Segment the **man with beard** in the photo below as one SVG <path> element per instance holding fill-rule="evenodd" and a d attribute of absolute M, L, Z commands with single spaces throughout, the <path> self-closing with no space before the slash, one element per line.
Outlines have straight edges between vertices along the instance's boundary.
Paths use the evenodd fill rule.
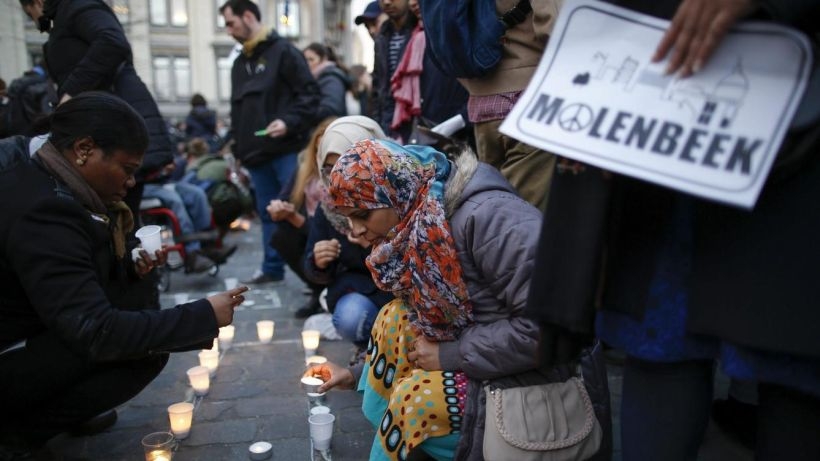
<path fill-rule="evenodd" d="M 301 51 L 273 30 L 262 26 L 259 7 L 250 0 L 229 0 L 220 7 L 228 33 L 242 45 L 242 51 L 233 63 L 232 76 L 231 118 L 235 143 L 234 154 L 250 172 L 254 187 L 257 211 L 262 221 L 264 258 L 261 268 L 243 283 L 256 284 L 280 281 L 284 278 L 284 262 L 269 243 L 276 226 L 265 209 L 272 199 L 277 198 L 281 188 L 289 180 L 296 168 L 297 153 L 305 147 L 315 120 L 320 95 L 318 86 L 310 71 Z"/>

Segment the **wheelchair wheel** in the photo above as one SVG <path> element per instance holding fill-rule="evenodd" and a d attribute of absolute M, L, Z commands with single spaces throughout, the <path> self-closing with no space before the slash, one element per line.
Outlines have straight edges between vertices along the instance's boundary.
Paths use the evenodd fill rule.
<path fill-rule="evenodd" d="M 160 292 L 164 293 L 168 293 L 170 289 L 171 283 L 171 272 L 170 268 L 165 265 L 155 268 L 155 270 L 157 273 L 157 288 Z"/>

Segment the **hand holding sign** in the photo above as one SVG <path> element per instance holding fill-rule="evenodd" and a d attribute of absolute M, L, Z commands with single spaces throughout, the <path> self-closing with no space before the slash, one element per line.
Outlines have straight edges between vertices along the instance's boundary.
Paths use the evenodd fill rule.
<path fill-rule="evenodd" d="M 756 6 L 753 0 L 684 0 L 680 5 L 669 27 L 651 59 L 655 62 L 660 62 L 672 51 L 666 70 L 666 74 L 673 74 L 680 69 L 680 77 L 688 77 L 702 68 L 728 31 L 736 21 L 752 12 Z"/>
<path fill-rule="evenodd" d="M 560 156 L 720 202 L 751 208 L 755 203 L 803 93 L 811 65 L 811 51 L 806 37 L 796 30 L 772 23 L 746 23 L 731 25 L 749 10 L 747 0 L 715 0 L 716 5 L 707 5 L 709 0 L 684 0 L 673 23 L 602 2 L 589 0 L 566 0 L 539 66 L 525 91 L 499 129 L 502 133 Z M 667 75 L 670 70 L 689 75 L 696 68 L 698 72 L 689 78 Z M 671 52 L 672 56 L 665 66 L 656 61 Z M 573 170 L 559 165 L 559 171 Z"/>

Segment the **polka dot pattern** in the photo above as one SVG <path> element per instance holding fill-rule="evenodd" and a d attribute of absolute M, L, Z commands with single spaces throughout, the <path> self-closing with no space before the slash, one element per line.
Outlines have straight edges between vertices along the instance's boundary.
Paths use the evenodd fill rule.
<path fill-rule="evenodd" d="M 405 460 L 408 452 L 430 437 L 438 437 L 459 432 L 461 428 L 467 379 L 462 372 L 442 371 L 427 371 L 416 368 L 407 358 L 407 345 L 412 344 L 417 333 L 410 327 L 409 310 L 400 300 L 395 300 L 382 308 L 373 328 L 368 350 L 370 365 L 366 384 L 389 402 L 379 425 L 378 435 L 385 454 L 391 459 Z"/>

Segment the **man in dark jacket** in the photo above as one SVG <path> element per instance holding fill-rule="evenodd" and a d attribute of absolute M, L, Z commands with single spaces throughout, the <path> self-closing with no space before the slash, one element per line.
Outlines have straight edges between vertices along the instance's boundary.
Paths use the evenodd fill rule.
<path fill-rule="evenodd" d="M 110 7 L 101 0 L 44 0 L 20 0 L 21 6 L 42 32 L 48 32 L 49 38 L 43 46 L 44 55 L 48 73 L 58 87 L 57 91 L 60 103 L 84 91 L 97 90 L 109 91 L 122 98 L 142 116 L 149 130 L 150 143 L 142 165 L 137 174 L 137 186 L 130 190 L 125 200 L 129 207 L 136 215 L 145 179 L 157 174 L 162 168 L 173 160 L 172 148 L 166 125 L 152 96 L 138 75 L 133 65 L 131 48 L 120 23 Z"/>
<path fill-rule="evenodd" d="M 264 258 L 261 268 L 245 283 L 263 283 L 282 280 L 284 275 L 284 262 L 268 243 L 276 225 L 265 210 L 270 200 L 277 198 L 282 185 L 289 180 L 296 168 L 297 154 L 306 144 L 316 116 L 316 109 L 319 104 L 319 89 L 301 52 L 274 30 L 268 31 L 260 22 L 261 16 L 258 6 L 249 0 L 230 0 L 220 7 L 229 34 L 242 44 L 242 51 L 233 63 L 232 76 L 231 118 L 235 143 L 234 154 L 251 173 L 256 199 L 257 211 L 262 221 Z"/>

